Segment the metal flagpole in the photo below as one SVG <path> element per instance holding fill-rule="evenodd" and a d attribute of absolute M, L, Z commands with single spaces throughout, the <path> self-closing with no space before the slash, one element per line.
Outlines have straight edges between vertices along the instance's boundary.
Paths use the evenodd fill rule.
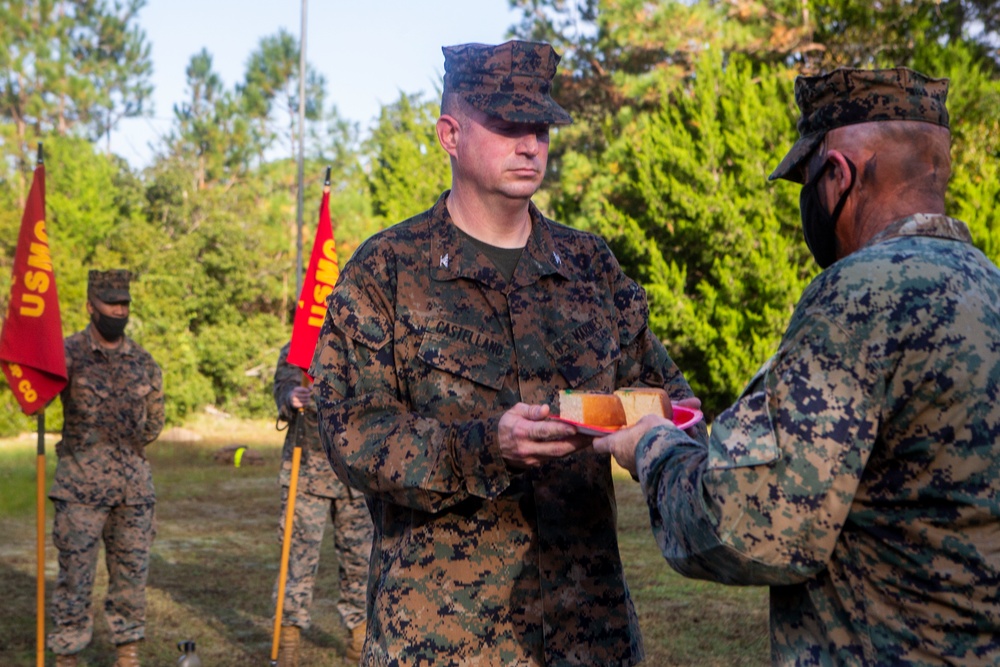
<path fill-rule="evenodd" d="M 307 15 L 307 0 L 302 0 L 301 13 L 301 26 L 299 72 L 298 136 L 298 145 L 297 180 L 298 184 L 297 207 L 296 272 L 296 299 L 301 293 L 303 274 L 303 243 L 304 173 L 304 129 L 306 100 L 305 98 L 306 58 Z"/>
<path fill-rule="evenodd" d="M 44 651 L 45 647 L 45 522 L 46 518 L 45 509 L 45 484 L 46 472 L 45 449 L 45 413 L 44 408 L 37 414 L 37 433 L 38 431 L 36 466 L 36 542 L 37 546 L 36 555 L 37 604 L 36 613 L 36 667 L 44 667 L 45 663 Z"/>
<path fill-rule="evenodd" d="M 296 418 L 295 444 L 293 450 L 291 475 L 286 508 L 276 605 L 270 664 L 276 667 L 280 645 L 280 632 L 294 518 L 294 511 L 302 450 L 301 443 L 303 424 L 305 417 L 301 408 Z M 301 24 L 299 74 L 297 185 L 296 292 L 296 299 L 301 294 L 303 278 L 304 139 L 305 105 L 306 49 L 307 21 L 307 0 L 302 0 L 301 9 Z"/>
<path fill-rule="evenodd" d="M 45 476 L 46 472 L 45 449 L 45 411 L 43 407 L 37 414 L 36 496 L 36 663 L 37 667 L 44 667 L 45 631 L 45 521 L 46 517 L 45 494 Z M 39 141 L 37 153 L 37 165 L 43 165 L 43 145 Z"/>

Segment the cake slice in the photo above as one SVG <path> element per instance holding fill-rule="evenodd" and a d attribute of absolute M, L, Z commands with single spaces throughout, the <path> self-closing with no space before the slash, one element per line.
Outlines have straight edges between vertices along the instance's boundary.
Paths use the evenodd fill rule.
<path fill-rule="evenodd" d="M 614 393 L 620 400 L 625 414 L 625 420 L 628 426 L 632 426 L 645 415 L 651 414 L 667 418 L 672 417 L 672 408 L 666 391 L 660 388 L 638 387 L 617 389 Z"/>
<path fill-rule="evenodd" d="M 619 398 L 612 394 L 584 391 L 564 390 L 559 393 L 559 409 L 561 418 L 592 426 L 604 428 L 618 428 L 626 425 L 626 414 Z"/>

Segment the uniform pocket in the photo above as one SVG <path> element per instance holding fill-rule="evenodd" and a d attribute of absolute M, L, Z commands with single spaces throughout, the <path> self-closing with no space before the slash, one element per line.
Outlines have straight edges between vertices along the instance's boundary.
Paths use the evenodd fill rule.
<path fill-rule="evenodd" d="M 75 402 L 81 405 L 93 405 L 98 402 L 102 402 L 110 398 L 111 392 L 105 381 L 100 378 L 87 375 L 79 375 L 72 378 L 73 386 L 73 397 Z"/>
<path fill-rule="evenodd" d="M 579 388 L 617 362 L 621 357 L 621 349 L 609 321 L 602 315 L 586 321 L 581 322 L 547 345 L 548 352 L 558 370 L 570 388 Z M 613 386 L 613 376 L 609 381 Z"/>
<path fill-rule="evenodd" d="M 358 345 L 374 350 L 379 350 L 387 343 L 391 336 L 392 324 L 379 312 L 374 308 L 369 299 L 357 302 L 338 292 L 334 292 L 330 297 L 328 315 L 335 326 Z"/>
<path fill-rule="evenodd" d="M 505 342 L 483 332 L 473 330 L 459 325 L 439 322 L 435 328 L 424 333 L 416 355 L 418 359 L 433 368 L 496 391 L 501 389 L 510 364 L 511 351 Z"/>

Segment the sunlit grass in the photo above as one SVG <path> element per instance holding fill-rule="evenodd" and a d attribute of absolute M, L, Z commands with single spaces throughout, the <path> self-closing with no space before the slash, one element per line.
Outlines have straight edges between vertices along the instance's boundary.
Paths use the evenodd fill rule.
<path fill-rule="evenodd" d="M 0 516 L 15 517 L 34 515 L 36 504 L 37 470 L 38 464 L 37 445 L 34 439 L 19 438 L 15 440 L 4 441 L 0 446 Z M 46 491 L 50 485 L 55 466 L 55 454 L 49 443 L 45 457 L 46 481 Z"/>

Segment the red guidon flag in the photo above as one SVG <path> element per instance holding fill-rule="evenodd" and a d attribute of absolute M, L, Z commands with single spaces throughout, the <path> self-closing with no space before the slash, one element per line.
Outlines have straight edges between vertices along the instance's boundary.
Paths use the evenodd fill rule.
<path fill-rule="evenodd" d="M 10 298 L 0 337 L 0 365 L 24 413 L 31 415 L 41 409 L 64 388 L 67 381 L 67 374 L 59 304 L 45 223 L 45 205 L 44 166 L 40 164 L 36 167 L 21 225 L 13 268 Z"/>
<path fill-rule="evenodd" d="M 291 340 L 287 361 L 305 370 L 311 365 L 320 330 L 325 318 L 327 307 L 326 299 L 331 293 L 339 275 L 339 269 L 329 210 L 329 198 L 330 194 L 329 177 L 327 177 L 320 206 L 319 219 L 307 272 L 304 277 L 295 315 Z"/>

